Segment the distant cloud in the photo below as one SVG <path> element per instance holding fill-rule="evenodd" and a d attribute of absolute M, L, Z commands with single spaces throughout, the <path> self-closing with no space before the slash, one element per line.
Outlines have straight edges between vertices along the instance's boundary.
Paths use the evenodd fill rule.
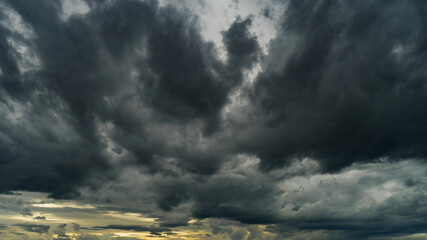
<path fill-rule="evenodd" d="M 27 224 L 15 224 L 12 226 L 16 226 L 21 228 L 26 231 L 31 232 L 40 233 L 47 233 L 49 230 L 50 226 L 49 225 L 45 225 Z"/>
<path fill-rule="evenodd" d="M 168 228 L 156 227 L 147 227 L 135 225 L 109 225 L 105 226 L 95 226 L 91 228 L 95 230 L 108 229 L 127 230 L 142 232 L 150 232 L 150 234 L 155 235 L 159 235 L 163 233 L 169 232 L 172 230 Z"/>

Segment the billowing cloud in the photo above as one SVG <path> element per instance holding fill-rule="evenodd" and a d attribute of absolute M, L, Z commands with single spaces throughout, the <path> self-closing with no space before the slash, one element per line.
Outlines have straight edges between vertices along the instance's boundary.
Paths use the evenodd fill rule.
<path fill-rule="evenodd" d="M 248 148 L 262 158 L 264 167 L 271 168 L 285 164 L 295 158 L 311 157 L 320 161 L 326 170 L 337 170 L 356 161 L 370 161 L 383 157 L 398 159 L 411 157 L 418 158 L 426 157 L 423 119 L 426 115 L 425 81 L 426 72 L 422 64 L 425 54 L 424 9 L 421 2 L 408 2 L 392 1 L 385 5 L 381 2 L 359 3 L 348 1 L 320 1 L 314 4 L 309 1 L 289 1 L 280 29 L 280 36 L 271 42 L 270 53 L 265 62 L 264 67 L 253 90 L 253 103 L 259 105 L 260 114 L 266 116 L 263 120 L 264 129 L 261 133 L 253 136 L 249 141 L 253 142 L 257 139 L 268 139 L 268 141 L 258 141 Z"/>
<path fill-rule="evenodd" d="M 0 193 L 0 213 L 8 217 L 4 228 L 11 234 L 43 234 L 52 238 L 90 238 L 95 231 L 127 237 L 144 235 L 184 237 L 179 230 L 198 229 L 197 237 L 240 239 L 326 239 L 392 237 L 398 234 L 414 237 L 425 231 L 425 181 L 427 95 L 425 82 L 426 32 L 426 5 L 421 1 L 356 2 L 352 1 L 262 1 L 250 0 L 210 2 L 206 1 L 130 0 L 117 1 L 79 0 L 48 1 L 4 0 L 0 2 Z M 37 192 L 45 193 L 55 200 L 40 197 Z M 12 194 L 23 190 L 24 196 Z M 78 212 L 80 219 L 72 220 Z M 26 198 L 29 191 L 35 196 Z"/>

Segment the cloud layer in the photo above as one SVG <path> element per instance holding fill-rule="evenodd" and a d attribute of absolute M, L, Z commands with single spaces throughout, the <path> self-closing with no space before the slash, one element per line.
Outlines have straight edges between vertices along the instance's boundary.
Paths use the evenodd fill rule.
<path fill-rule="evenodd" d="M 94 230 L 120 230 L 168 232 L 169 228 L 188 225 L 190 220 L 214 218 L 232 220 L 234 224 L 262 224 L 264 229 L 243 225 L 240 229 L 215 227 L 212 222 L 212 229 L 233 239 L 262 239 L 265 232 L 273 232 L 283 238 L 298 232 L 331 239 L 330 230 L 340 239 L 349 232 L 358 233 L 357 238 L 398 233 L 424 232 L 424 183 L 427 136 L 424 120 L 427 116 L 426 73 L 426 4 L 422 1 L 386 1 L 365 2 L 343 1 L 236 1 L 232 3 L 176 2 L 148 0 L 100 1 L 47 1 L 3 0 L 0 5 L 0 192 L 6 194 L 15 191 L 45 192 L 55 199 L 76 199 L 114 204 L 133 203 L 131 207 L 159 220 L 157 227 L 115 223 L 89 226 Z M 228 22 L 221 31 L 213 33 L 204 29 L 207 19 L 203 14 L 219 7 L 246 15 L 223 16 Z M 46 233 L 54 231 L 62 234 L 66 225 L 54 229 L 41 223 L 17 223 L 12 227 L 31 232 Z M 266 21 L 277 28 L 269 41 L 261 30 Z M 25 208 L 7 205 L 13 211 L 30 214 Z M 33 221 L 44 221 L 43 216 L 35 216 Z M 208 36 L 217 36 L 221 41 L 212 40 Z"/>

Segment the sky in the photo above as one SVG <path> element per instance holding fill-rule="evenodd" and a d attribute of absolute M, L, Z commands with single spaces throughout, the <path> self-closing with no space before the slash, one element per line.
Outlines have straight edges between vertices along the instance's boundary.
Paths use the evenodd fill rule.
<path fill-rule="evenodd" d="M 0 239 L 86 240 L 187 239 L 268 240 L 333 239 L 408 240 L 427 239 L 427 58 L 427 2 L 422 0 L 383 0 L 369 1 L 333 0 L 0 0 Z"/>

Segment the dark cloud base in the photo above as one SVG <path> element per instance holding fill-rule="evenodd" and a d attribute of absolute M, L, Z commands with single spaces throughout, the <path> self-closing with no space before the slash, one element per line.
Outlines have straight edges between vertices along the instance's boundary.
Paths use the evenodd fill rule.
<path fill-rule="evenodd" d="M 191 149 L 169 149 L 161 142 L 152 141 L 145 128 L 146 121 L 158 121 L 165 124 L 171 123 L 180 126 L 199 120 L 204 121 L 203 134 L 211 134 L 219 128 L 219 112 L 227 101 L 228 93 L 242 81 L 241 70 L 256 59 L 257 43 L 254 37 L 248 35 L 247 28 L 250 24 L 250 19 L 231 28 L 236 34 L 223 33 L 230 52 L 230 64 L 224 65 L 217 58 L 212 44 L 203 41 L 194 18 L 169 6 L 159 8 L 155 1 L 118 1 L 111 5 L 101 2 L 88 2 L 92 10 L 85 16 L 72 16 L 66 22 L 61 19 L 61 6 L 47 1 L 36 2 L 20 1 L 11 1 L 6 4 L 17 12 L 34 31 L 36 38 L 28 43 L 40 57 L 41 69 L 20 74 L 12 57 L 2 61 L 2 67 L 3 101 L 7 111 L 14 112 L 10 102 L 31 106 L 19 122 L 14 123 L 5 117 L 0 124 L 5 137 L 0 141 L 3 182 L 0 189 L 6 191 L 11 189 L 52 192 L 52 196 L 59 198 L 76 196 L 74 189 L 84 183 L 93 175 L 111 177 L 115 176 L 112 167 L 102 152 L 107 148 L 96 128 L 96 121 L 110 122 L 114 125 L 113 140 L 121 147 L 132 153 L 136 161 L 155 171 L 159 170 L 154 156 L 178 157 L 192 171 L 211 174 L 218 166 L 219 159 L 211 153 L 199 155 Z M 150 108 L 153 115 L 152 119 L 143 119 L 126 106 L 131 99 Z M 62 120 L 72 133 L 58 132 L 50 127 Z M 13 55 L 14 48 L 5 42 L 3 53 Z M 14 34 L 4 28 L 1 36 L 4 41 Z M 195 166 L 190 161 L 200 161 L 196 158 L 206 158 L 206 162 Z M 29 122 L 31 129 L 18 129 L 21 124 Z M 14 71 L 14 87 L 9 87 L 12 76 L 8 71 Z M 129 88 L 136 90 L 129 95 L 121 94 Z M 129 71 L 134 71 L 137 75 L 136 79 L 130 79 Z M 232 50 L 246 42 L 245 49 Z M 138 49 L 148 53 L 135 54 Z"/>
<path fill-rule="evenodd" d="M 395 159 L 408 158 L 426 158 L 425 146 L 424 119 L 426 115 L 425 80 L 426 74 L 424 66 L 426 33 L 422 30 L 425 23 L 424 3 L 417 1 L 403 3 L 399 1 L 365 3 L 361 4 L 348 1 L 320 1 L 316 4 L 306 1 L 290 1 L 281 29 L 283 34 L 271 43 L 272 53 L 268 56 L 271 60 L 260 75 L 253 92 L 254 102 L 258 103 L 263 113 L 268 116 L 266 122 L 271 129 L 275 129 L 268 144 L 256 146 L 255 152 L 263 159 L 263 165 L 268 168 L 280 166 L 294 158 L 310 157 L 319 160 L 327 170 L 337 170 L 356 161 L 369 161 L 383 157 Z M 290 47 L 286 61 L 279 67 L 275 66 L 283 57 L 283 52 Z M 295 39 L 295 43 L 286 40 L 287 37 Z"/>

